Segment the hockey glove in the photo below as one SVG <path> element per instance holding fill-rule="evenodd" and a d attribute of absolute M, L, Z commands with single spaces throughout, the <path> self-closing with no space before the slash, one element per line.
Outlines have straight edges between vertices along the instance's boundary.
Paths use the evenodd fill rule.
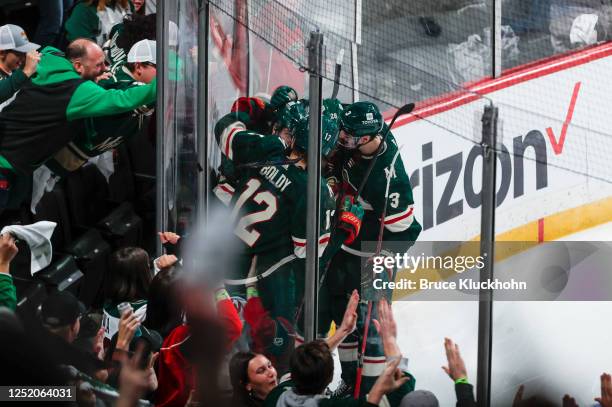
<path fill-rule="evenodd" d="M 266 103 L 261 99 L 257 97 L 239 97 L 233 104 L 231 108 L 231 112 L 236 113 L 243 113 L 247 115 L 249 119 L 245 123 L 248 130 L 257 130 L 266 120 Z"/>
<path fill-rule="evenodd" d="M 359 233 L 364 212 L 362 206 L 358 203 L 354 203 L 354 198 L 351 196 L 344 196 L 340 210 L 338 229 L 345 231 L 347 235 L 344 241 L 344 244 L 349 245 L 354 242 Z"/>

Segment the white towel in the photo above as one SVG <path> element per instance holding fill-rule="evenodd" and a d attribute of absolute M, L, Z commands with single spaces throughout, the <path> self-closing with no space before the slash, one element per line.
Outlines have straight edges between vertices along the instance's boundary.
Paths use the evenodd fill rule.
<path fill-rule="evenodd" d="M 51 192 L 54 188 L 60 177 L 56 175 L 46 166 L 42 165 L 35 170 L 33 174 L 33 183 L 31 205 L 30 209 L 33 214 L 36 214 L 36 208 L 46 191 L 47 192 Z"/>
<path fill-rule="evenodd" d="M 598 20 L 598 15 L 594 14 L 582 14 L 575 18 L 572 24 L 570 32 L 570 42 L 574 45 L 578 44 L 581 45 L 589 45 L 597 43 L 597 32 L 596 27 Z"/>
<path fill-rule="evenodd" d="M 85 165 L 96 165 L 105 178 L 108 184 L 110 176 L 114 173 L 114 168 L 113 151 L 107 151 L 102 154 L 94 157 L 91 157 Z"/>
<path fill-rule="evenodd" d="M 0 234 L 9 233 L 26 242 L 30 248 L 31 254 L 31 274 L 33 275 L 37 272 L 46 267 L 51 263 L 52 255 L 52 247 L 50 239 L 57 224 L 49 221 L 41 221 L 30 225 L 15 225 L 5 226 L 0 232 Z"/>

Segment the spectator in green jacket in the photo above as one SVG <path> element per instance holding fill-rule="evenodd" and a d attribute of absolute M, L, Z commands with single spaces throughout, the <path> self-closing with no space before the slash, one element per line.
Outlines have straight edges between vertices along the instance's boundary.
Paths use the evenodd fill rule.
<path fill-rule="evenodd" d="M 44 164 L 56 175 L 64 176 L 84 165 L 88 159 L 98 156 L 115 148 L 140 132 L 146 122 L 146 118 L 153 113 L 153 106 L 140 106 L 132 111 L 111 116 L 84 119 L 86 122 L 85 131 L 76 135 L 71 143 L 62 148 L 56 155 Z M 123 90 L 151 83 L 156 78 L 156 41 L 142 40 L 133 45 L 127 56 L 127 62 L 114 67 L 109 78 L 98 82 L 100 86 L 106 89 L 112 89 Z M 93 76 L 97 73 L 94 69 Z"/>
<path fill-rule="evenodd" d="M 10 263 L 17 254 L 18 250 L 15 244 L 15 239 L 8 233 L 0 235 L 0 307 L 6 307 L 14 311 L 16 308 L 17 299 L 16 298 L 16 289 L 13 283 L 13 279 L 9 272 Z"/>
<path fill-rule="evenodd" d="M 0 27 L 0 103 L 4 102 L 14 95 L 21 87 L 36 71 L 37 66 L 40 59 L 40 54 L 36 51 L 39 47 L 38 45 L 29 41 L 23 29 L 18 25 L 8 24 Z"/>
<path fill-rule="evenodd" d="M 113 115 L 131 111 L 139 106 L 152 104 L 156 98 L 156 82 L 123 90 L 113 89 L 105 90 L 93 81 L 104 77 L 104 55 L 100 47 L 90 40 L 80 39 L 68 45 L 67 53 L 73 61 L 66 59 L 65 55 L 55 48 L 47 47 L 42 50 L 42 56 L 37 72 L 10 103 L 0 113 L 0 208 L 7 207 L 8 197 L 1 198 L 2 192 L 10 198 L 11 173 L 27 176 L 71 141 L 75 136 L 83 131 L 84 122 L 77 119 Z"/>

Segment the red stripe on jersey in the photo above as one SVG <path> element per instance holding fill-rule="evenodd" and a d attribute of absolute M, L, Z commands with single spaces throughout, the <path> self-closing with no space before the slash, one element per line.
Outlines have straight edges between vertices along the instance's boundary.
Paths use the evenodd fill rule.
<path fill-rule="evenodd" d="M 298 242 L 294 240 L 293 243 L 296 246 L 301 247 L 305 247 L 306 245 L 306 243 L 304 243 Z"/>
<path fill-rule="evenodd" d="M 395 223 L 412 215 L 413 211 L 413 208 L 410 208 L 410 209 L 406 214 L 390 220 L 389 221 L 385 221 L 384 224 L 386 225 Z"/>
<path fill-rule="evenodd" d="M 229 134 L 226 141 L 225 152 L 226 157 L 229 157 L 229 153 L 231 145 L 231 141 L 234 133 L 235 132 L 239 129 L 238 128 L 237 126 L 236 128 L 232 129 Z"/>
<path fill-rule="evenodd" d="M 226 192 L 230 194 L 233 194 L 234 192 L 234 190 L 222 184 L 219 184 L 219 188 Z"/>
<path fill-rule="evenodd" d="M 329 235 L 328 237 L 327 237 L 320 239 L 319 244 L 321 244 L 328 243 L 330 239 Z"/>
<path fill-rule="evenodd" d="M 385 358 L 381 359 L 376 359 L 364 358 L 364 363 L 378 364 L 382 363 L 386 363 L 386 359 Z"/>

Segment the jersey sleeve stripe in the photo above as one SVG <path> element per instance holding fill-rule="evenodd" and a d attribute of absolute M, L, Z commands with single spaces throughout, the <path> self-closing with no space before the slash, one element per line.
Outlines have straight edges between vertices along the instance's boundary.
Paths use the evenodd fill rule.
<path fill-rule="evenodd" d="M 239 129 L 235 128 L 230 131 L 230 132 L 226 141 L 225 154 L 229 159 L 233 159 L 233 151 L 231 148 L 231 144 L 234 134 L 234 133 Z"/>
<path fill-rule="evenodd" d="M 295 246 L 304 247 L 306 246 L 306 239 L 302 239 L 292 236 L 292 239 L 293 243 Z"/>
<path fill-rule="evenodd" d="M 214 193 L 217 197 L 224 205 L 229 206 L 232 198 L 235 191 L 232 186 L 226 183 L 221 183 L 216 186 L 213 190 Z"/>
<path fill-rule="evenodd" d="M 294 244 L 294 253 L 296 257 L 301 258 L 305 258 L 306 254 L 306 239 L 302 239 L 292 236 L 293 246 Z"/>
<path fill-rule="evenodd" d="M 246 129 L 242 122 L 237 121 L 231 124 L 224 129 L 221 135 L 220 145 L 225 156 L 232 160 L 233 154 L 231 147 L 232 139 L 236 131 L 241 131 Z"/>
<path fill-rule="evenodd" d="M 215 195 L 224 205 L 229 207 L 231 200 L 233 196 L 233 189 L 230 190 L 231 187 L 227 186 L 223 184 L 218 184 L 213 190 L 213 191 Z"/>
<path fill-rule="evenodd" d="M 219 188 L 220 188 L 226 192 L 230 194 L 232 194 L 236 191 L 235 190 L 231 185 L 227 184 L 219 184 Z"/>
<path fill-rule="evenodd" d="M 307 243 L 306 239 L 302 239 L 292 236 L 292 239 L 294 247 L 294 252 L 298 258 L 304 258 L 306 253 L 306 243 Z M 321 235 L 318 242 L 319 246 L 319 258 L 322 254 L 330 240 L 330 233 L 326 233 Z"/>
<path fill-rule="evenodd" d="M 400 221 L 412 215 L 414 210 L 413 206 L 410 206 L 406 211 L 400 212 L 402 213 L 392 215 L 385 217 L 385 222 L 384 220 L 385 225 L 389 225 Z"/>

